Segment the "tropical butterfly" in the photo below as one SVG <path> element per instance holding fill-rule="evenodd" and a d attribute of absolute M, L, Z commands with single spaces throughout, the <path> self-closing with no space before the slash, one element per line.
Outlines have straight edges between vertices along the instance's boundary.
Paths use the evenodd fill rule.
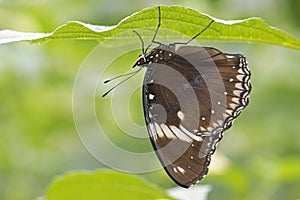
<path fill-rule="evenodd" d="M 186 42 L 177 42 L 169 44 L 164 44 L 155 40 L 157 34 L 161 24 L 161 14 L 160 7 L 158 7 L 158 24 L 151 43 L 145 50 L 144 43 L 140 35 L 135 31 L 142 43 L 142 53 L 139 57 L 134 65 L 141 67 L 138 71 L 144 67 L 148 68 L 144 77 L 143 90 L 143 98 L 144 114 L 147 127 L 151 142 L 162 165 L 169 176 L 180 186 L 187 188 L 201 180 L 207 174 L 211 156 L 215 151 L 217 143 L 221 140 L 224 131 L 230 127 L 233 121 L 248 104 L 248 98 L 251 90 L 250 77 L 250 72 L 247 65 L 246 58 L 240 54 L 228 54 L 211 47 L 189 46 L 188 44 L 213 25 L 214 19 L 200 32 Z M 154 43 L 158 46 L 149 51 L 149 47 Z"/>

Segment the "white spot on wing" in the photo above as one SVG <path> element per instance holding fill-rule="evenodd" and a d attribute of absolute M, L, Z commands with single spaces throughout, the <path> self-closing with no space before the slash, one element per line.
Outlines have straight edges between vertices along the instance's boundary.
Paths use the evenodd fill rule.
<path fill-rule="evenodd" d="M 148 123 L 150 124 L 148 125 L 151 133 L 152 133 L 153 139 L 156 140 L 157 140 L 157 136 L 156 131 L 153 124 L 152 123 Z"/>
<path fill-rule="evenodd" d="M 240 90 L 234 90 L 233 93 L 234 95 L 239 96 L 241 95 L 242 91 Z"/>
<path fill-rule="evenodd" d="M 229 115 L 227 113 L 223 113 L 223 118 L 226 119 Z"/>
<path fill-rule="evenodd" d="M 212 124 L 214 128 L 220 127 L 219 126 L 216 122 L 212 122 L 214 123 Z"/>
<path fill-rule="evenodd" d="M 244 75 L 237 75 L 236 78 L 240 81 L 242 81 L 244 77 Z"/>
<path fill-rule="evenodd" d="M 230 103 L 229 105 L 232 109 L 236 109 L 235 108 L 237 105 L 234 103 Z"/>
<path fill-rule="evenodd" d="M 231 116 L 233 114 L 233 110 L 228 109 L 227 108 L 226 113 Z"/>
<path fill-rule="evenodd" d="M 177 138 L 184 141 L 190 142 L 193 140 L 189 137 L 183 132 L 175 126 L 171 126 L 169 127 L 176 136 Z"/>
<path fill-rule="evenodd" d="M 154 123 L 154 125 L 156 132 L 159 138 L 160 136 L 160 138 L 163 137 L 164 137 L 164 133 L 162 131 L 160 127 L 157 123 Z"/>
<path fill-rule="evenodd" d="M 239 98 L 232 98 L 231 101 L 237 104 L 239 104 Z"/>
<path fill-rule="evenodd" d="M 239 68 L 238 71 L 238 73 L 243 74 L 244 74 L 244 72 L 242 68 Z"/>
<path fill-rule="evenodd" d="M 203 140 L 202 137 L 194 135 L 194 134 L 189 131 L 181 125 L 179 127 L 184 133 L 185 134 L 187 135 L 190 140 L 191 140 L 191 138 L 194 140 L 198 141 L 202 141 Z"/>
<path fill-rule="evenodd" d="M 152 100 L 154 99 L 155 95 L 154 95 L 150 93 L 149 95 L 149 99 Z"/>
<path fill-rule="evenodd" d="M 212 132 L 213 130 L 213 128 L 211 127 L 209 127 L 207 128 L 208 132 Z"/>
<path fill-rule="evenodd" d="M 173 167 L 173 171 L 176 173 L 178 173 L 177 167 Z"/>
<path fill-rule="evenodd" d="M 235 83 L 235 87 L 241 90 L 243 90 L 243 88 L 242 83 Z"/>
<path fill-rule="evenodd" d="M 178 110 L 177 115 L 179 118 L 179 119 L 183 121 L 184 119 L 184 113 L 180 111 L 179 112 Z"/>
<path fill-rule="evenodd" d="M 186 172 L 182 167 L 178 166 L 177 167 L 178 171 L 183 174 Z"/>
<path fill-rule="evenodd" d="M 160 125 L 162 130 L 167 138 L 171 139 L 175 139 L 176 137 L 172 131 L 171 131 L 167 125 L 163 124 Z"/>

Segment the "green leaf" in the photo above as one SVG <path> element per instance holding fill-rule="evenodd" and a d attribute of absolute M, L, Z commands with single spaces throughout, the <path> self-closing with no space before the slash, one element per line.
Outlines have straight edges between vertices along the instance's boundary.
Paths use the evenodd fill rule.
<path fill-rule="evenodd" d="M 124 174 L 112 171 L 97 171 L 95 172 L 83 172 L 71 173 L 64 176 L 53 181 L 48 190 L 45 200 L 92 200 L 96 199 L 107 200 L 113 200 L 118 199 L 127 200 L 149 200 L 165 200 L 172 199 L 160 189 L 135 176 L 131 175 Z"/>
<path fill-rule="evenodd" d="M 178 6 L 161 6 L 161 19 L 162 23 L 161 28 L 175 31 L 185 35 L 190 38 L 192 37 L 208 25 L 213 18 L 215 21 L 210 28 L 203 33 L 197 40 L 211 40 L 234 41 L 255 42 L 273 44 L 295 49 L 300 50 L 300 41 L 280 30 L 269 25 L 259 18 L 252 18 L 241 20 L 231 20 L 227 21 L 214 18 L 191 9 Z M 59 27 L 51 33 L 27 33 L 8 30 L 0 31 L 0 44 L 19 41 L 41 42 L 45 40 L 65 39 L 88 40 L 97 40 L 101 42 L 116 36 L 127 31 L 131 32 L 133 29 L 146 28 L 154 28 L 151 32 L 145 34 L 149 37 L 153 35 L 153 31 L 158 22 L 158 11 L 157 6 L 153 8 L 147 8 L 124 19 L 117 26 L 100 26 L 83 23 L 81 22 L 71 21 Z M 135 34 L 130 34 L 125 37 L 137 38 Z M 161 34 L 166 38 L 166 34 Z M 119 35 L 123 37 L 125 35 Z"/>

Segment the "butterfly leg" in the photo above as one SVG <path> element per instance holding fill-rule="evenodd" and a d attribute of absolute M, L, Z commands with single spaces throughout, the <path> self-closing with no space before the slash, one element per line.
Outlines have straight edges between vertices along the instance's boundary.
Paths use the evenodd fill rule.
<path fill-rule="evenodd" d="M 194 36 L 192 38 L 185 42 L 179 42 L 171 43 L 174 45 L 180 44 L 187 45 L 188 44 L 203 33 L 205 31 L 214 23 L 214 20 L 212 20 L 207 26 Z"/>
<path fill-rule="evenodd" d="M 146 49 L 147 50 L 144 52 L 148 52 L 147 51 L 150 47 L 152 44 L 153 43 L 157 44 L 162 45 L 162 43 L 155 40 L 157 34 L 161 24 L 161 15 L 160 6 L 158 6 L 158 24 L 153 37 L 151 42 Z"/>

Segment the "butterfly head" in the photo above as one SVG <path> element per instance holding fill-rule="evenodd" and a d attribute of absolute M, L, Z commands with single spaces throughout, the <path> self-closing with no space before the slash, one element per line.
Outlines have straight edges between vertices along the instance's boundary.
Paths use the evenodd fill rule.
<path fill-rule="evenodd" d="M 138 66 L 142 66 L 146 64 L 147 64 L 146 54 L 145 56 L 145 54 L 141 54 L 141 56 L 140 54 L 137 60 L 133 66 L 133 67 Z"/>
<path fill-rule="evenodd" d="M 161 44 L 161 45 L 153 49 L 148 53 L 143 53 L 140 55 L 139 56 L 133 67 L 138 66 L 142 66 L 149 65 L 153 63 L 159 63 L 169 59 L 174 55 L 175 49 L 175 45 L 172 44 L 168 45 Z"/>

